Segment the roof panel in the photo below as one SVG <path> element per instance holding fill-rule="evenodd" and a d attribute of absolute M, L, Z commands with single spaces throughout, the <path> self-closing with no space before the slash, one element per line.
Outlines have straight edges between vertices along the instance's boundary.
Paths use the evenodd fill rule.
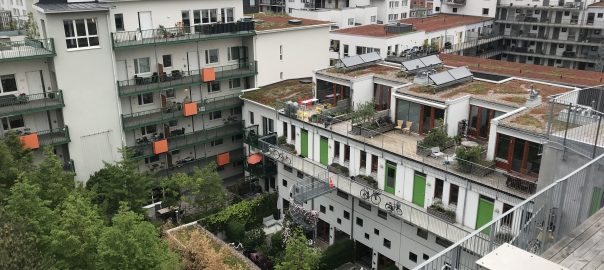
<path fill-rule="evenodd" d="M 360 56 L 357 55 L 355 56 L 348 57 L 341 59 L 342 64 L 346 67 L 348 68 L 356 66 L 364 63 Z"/>
<path fill-rule="evenodd" d="M 365 63 L 367 63 L 382 60 L 381 56 L 376 52 L 370 52 L 372 53 L 363 54 L 359 56 Z"/>
<path fill-rule="evenodd" d="M 446 71 L 435 74 L 429 75 L 429 79 L 430 79 L 437 85 L 442 85 L 450 82 L 455 80 L 455 79 L 450 73 Z"/>
<path fill-rule="evenodd" d="M 473 75 L 468 68 L 464 66 L 465 67 L 460 67 L 448 70 L 448 71 L 455 79 L 456 80 L 462 79 L 473 76 Z"/>
<path fill-rule="evenodd" d="M 418 59 L 421 61 L 427 66 L 438 65 L 442 64 L 442 61 L 435 55 L 431 55 Z"/>
<path fill-rule="evenodd" d="M 426 67 L 425 66 L 423 62 L 418 60 L 419 59 L 413 59 L 415 60 L 411 60 L 403 62 L 400 64 L 408 71 L 413 71 L 419 69 Z"/>

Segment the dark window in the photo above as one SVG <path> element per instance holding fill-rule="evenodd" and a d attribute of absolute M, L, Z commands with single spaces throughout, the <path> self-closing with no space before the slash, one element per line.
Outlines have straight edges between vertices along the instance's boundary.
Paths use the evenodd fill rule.
<path fill-rule="evenodd" d="M 348 194 L 338 189 L 337 191 L 337 195 L 340 197 L 345 199 L 348 200 Z"/>
<path fill-rule="evenodd" d="M 172 55 L 164 55 L 162 56 L 163 66 L 166 67 L 172 67 Z"/>
<path fill-rule="evenodd" d="M 603 18 L 604 17 L 604 13 L 597 13 L 597 18 Z"/>
<path fill-rule="evenodd" d="M 363 227 L 363 219 L 362 219 L 358 217 L 356 219 L 356 224 L 361 227 Z"/>
<path fill-rule="evenodd" d="M 383 244 L 384 247 L 390 248 L 391 246 L 391 241 L 387 239 L 384 239 Z"/>
<path fill-rule="evenodd" d="M 291 134 L 290 132 L 291 136 L 290 135 L 291 139 L 291 140 L 295 140 L 296 138 L 296 130 L 294 125 L 292 123 L 291 125 Z"/>
<path fill-rule="evenodd" d="M 379 229 L 375 228 L 374 229 L 374 233 L 375 235 L 379 235 L 380 233 Z"/>
<path fill-rule="evenodd" d="M 250 120 L 249 118 L 250 124 L 252 124 L 253 126 L 254 122 L 254 114 L 251 110 L 249 113 L 249 116 Z"/>
<path fill-rule="evenodd" d="M 415 253 L 411 252 L 409 252 L 409 260 L 413 262 L 417 262 L 417 255 Z"/>
<path fill-rule="evenodd" d="M 358 205 L 362 208 L 367 209 L 365 210 L 371 211 L 371 206 L 370 204 L 359 200 L 358 203 Z"/>
<path fill-rule="evenodd" d="M 208 84 L 208 92 L 211 92 L 209 93 L 220 91 L 220 81 L 213 81 L 209 83 Z"/>
<path fill-rule="evenodd" d="M 514 214 L 513 212 L 508 215 L 504 217 L 501 221 L 501 223 L 502 225 L 511 226 L 513 219 L 513 214 Z M 503 214 L 512 209 L 513 206 L 508 204 L 504 203 L 502 213 Z"/>
<path fill-rule="evenodd" d="M 282 136 L 285 138 L 287 138 L 288 128 L 288 124 L 285 122 L 283 122 L 282 129 Z"/>
<path fill-rule="evenodd" d="M 429 260 L 430 257 L 426 254 L 423 254 L 423 260 Z"/>
<path fill-rule="evenodd" d="M 381 218 L 386 220 L 388 215 L 387 212 L 386 212 L 382 210 L 378 210 L 378 216 Z"/>
<path fill-rule="evenodd" d="M 369 234 L 365 233 L 364 235 L 365 239 L 369 240 L 370 236 L 369 238 Z"/>
<path fill-rule="evenodd" d="M 453 204 L 457 205 L 458 201 L 459 186 L 452 184 L 450 186 L 449 203 L 449 204 Z"/>
<path fill-rule="evenodd" d="M 221 111 L 215 111 L 211 113 L 210 114 L 210 120 L 213 120 L 222 118 Z"/>
<path fill-rule="evenodd" d="M 124 28 L 123 14 L 116 14 L 115 13 L 114 18 L 115 23 L 116 31 L 122 31 L 126 30 Z"/>
<path fill-rule="evenodd" d="M 429 231 L 419 228 L 417 228 L 417 232 L 416 234 L 420 237 L 427 240 Z"/>
<path fill-rule="evenodd" d="M 569 16 L 570 14 L 570 12 L 569 11 L 565 11 L 564 14 L 564 16 Z"/>
<path fill-rule="evenodd" d="M 285 187 L 287 187 L 288 183 L 287 180 L 283 179 L 282 180 L 282 185 Z"/>
<path fill-rule="evenodd" d="M 284 170 L 291 173 L 293 172 L 293 168 L 289 166 L 285 165 L 283 165 Z"/>
<path fill-rule="evenodd" d="M 329 210 L 333 212 L 334 211 L 334 207 L 331 205 L 329 205 Z"/>
<path fill-rule="evenodd" d="M 347 211 L 343 211 L 343 217 L 348 220 L 350 219 L 350 213 Z"/>
<path fill-rule="evenodd" d="M 452 242 L 446 239 L 440 237 L 436 237 L 436 238 L 435 242 L 440 245 L 446 248 L 453 244 Z"/>
<path fill-rule="evenodd" d="M 453 13 L 457 13 L 457 8 L 453 8 L 452 11 Z"/>
<path fill-rule="evenodd" d="M 435 11 L 438 12 L 440 11 L 440 7 L 435 7 Z"/>
<path fill-rule="evenodd" d="M 270 188 L 273 188 L 274 190 L 275 186 L 275 178 L 271 176 L 270 178 L 269 176 L 269 184 Z"/>
<path fill-rule="evenodd" d="M 17 91 L 17 86 L 15 77 L 14 73 L 10 75 L 4 75 L 0 76 L 1 85 L 0 86 L 0 91 L 1 93 L 12 92 Z"/>
<path fill-rule="evenodd" d="M 304 176 L 304 175 L 301 171 L 297 171 L 297 177 L 302 179 Z"/>
<path fill-rule="evenodd" d="M 483 8 L 482 11 L 482 15 L 488 15 L 489 13 L 489 9 L 487 8 Z"/>
<path fill-rule="evenodd" d="M 435 179 L 435 187 L 434 198 L 443 200 L 442 199 L 443 191 L 444 184 L 444 181 L 440 179 Z"/>
<path fill-rule="evenodd" d="M 322 213 L 326 213 L 326 207 L 322 205 L 320 205 L 320 212 Z"/>
<path fill-rule="evenodd" d="M 341 224 L 341 219 L 339 218 L 337 218 L 337 223 L 340 224 Z"/>

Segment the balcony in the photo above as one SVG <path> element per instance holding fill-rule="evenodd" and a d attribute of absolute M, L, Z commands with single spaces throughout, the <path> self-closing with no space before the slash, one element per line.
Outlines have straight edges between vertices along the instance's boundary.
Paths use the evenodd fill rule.
<path fill-rule="evenodd" d="M 37 132 L 40 145 L 50 146 L 54 146 L 66 144 L 70 142 L 70 138 L 69 133 L 67 125 L 66 127 L 41 131 Z"/>
<path fill-rule="evenodd" d="M 176 136 L 168 137 L 168 150 L 171 151 L 178 150 L 193 146 L 210 142 L 214 140 L 238 134 L 241 134 L 242 130 L 240 120 L 233 123 L 185 134 Z M 129 148 L 133 151 L 133 159 L 138 160 L 154 156 L 152 142 L 147 142 Z"/>
<path fill-rule="evenodd" d="M 205 166 L 211 162 L 216 160 L 216 156 L 212 156 L 208 157 L 204 156 L 199 156 L 194 159 L 190 157 L 185 158 L 181 160 L 175 161 L 174 164 L 170 165 L 166 168 L 161 166 L 150 165 L 149 168 L 154 172 L 156 177 L 169 177 L 174 174 L 179 173 L 183 173 L 190 174 L 194 172 L 198 168 Z M 238 160 L 242 159 L 242 148 L 240 147 L 229 151 L 232 160 Z"/>
<path fill-rule="evenodd" d="M 172 107 L 159 108 L 141 112 L 122 115 L 123 126 L 125 130 L 130 130 L 150 125 L 164 123 L 185 117 L 182 108 L 182 104 L 179 103 Z M 242 106 L 242 102 L 237 95 L 233 94 L 233 95 L 205 99 L 201 101 L 197 101 L 198 110 L 202 115 L 210 112 Z"/>
<path fill-rule="evenodd" d="M 466 4 L 466 0 L 445 0 L 444 3 L 448 5 L 459 6 L 464 6 Z"/>
<path fill-rule="evenodd" d="M 37 112 L 50 110 L 65 107 L 61 90 L 55 92 L 51 92 L 28 95 L 6 95 L 0 96 L 0 117 L 15 115 L 29 114 Z"/>
<path fill-rule="evenodd" d="M 116 32 L 112 33 L 113 48 L 121 48 L 175 44 L 209 40 L 226 39 L 230 38 L 251 36 L 255 35 L 255 29 L 254 22 L 250 21 L 238 21 L 240 22 L 202 24 L 202 25 L 175 27 L 133 31 Z"/>
<path fill-rule="evenodd" d="M 0 41 L 0 62 L 18 61 L 30 59 L 46 58 L 56 56 L 53 40 L 52 38 L 48 39 L 26 39 L 22 41 L 5 41 L 7 42 Z"/>
<path fill-rule="evenodd" d="M 164 90 L 169 88 L 186 87 L 201 85 L 206 83 L 202 81 L 201 70 L 195 70 L 193 71 L 173 72 L 169 75 L 164 74 L 162 75 L 156 75 L 146 78 L 137 78 L 129 80 L 119 81 L 117 82 L 119 94 L 120 96 L 125 97 L 132 96 Z M 249 76 L 253 76 L 257 74 L 257 62 L 253 62 L 251 63 L 244 63 L 215 67 L 215 80 L 221 81 L 236 78 L 244 78 Z"/>

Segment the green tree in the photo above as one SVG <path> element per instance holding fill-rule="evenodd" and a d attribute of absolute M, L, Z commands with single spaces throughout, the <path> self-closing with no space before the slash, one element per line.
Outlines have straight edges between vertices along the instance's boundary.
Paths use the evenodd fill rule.
<path fill-rule="evenodd" d="M 12 153 L 9 148 L 4 142 L 5 141 L 0 141 L 0 173 L 0 191 L 0 199 L 5 198 L 9 193 L 10 188 L 13 186 L 17 178 L 19 170 L 16 166 Z"/>
<path fill-rule="evenodd" d="M 74 174 L 63 170 L 63 165 L 59 158 L 53 153 L 51 147 L 46 147 L 44 150 L 44 159 L 37 167 L 33 173 L 32 182 L 35 182 L 44 192 L 40 194 L 43 200 L 49 200 L 51 208 L 54 208 L 60 204 L 68 195 L 74 189 L 75 185 Z"/>
<path fill-rule="evenodd" d="M 285 254 L 280 263 L 274 268 L 277 270 L 287 270 L 291 269 L 310 270 L 318 269 L 321 257 L 319 250 L 308 246 L 306 237 L 305 237 L 300 229 L 296 228 L 292 230 L 292 235 L 288 239 L 286 243 Z"/>
<path fill-rule="evenodd" d="M 53 264 L 53 260 L 37 243 L 36 235 L 25 230 L 26 227 L 17 222 L 6 214 L 0 206 L 0 269 L 52 269 Z"/>
<path fill-rule="evenodd" d="M 97 247 L 99 236 L 104 227 L 103 222 L 95 206 L 91 204 L 88 198 L 78 192 L 71 192 L 58 207 L 55 211 L 57 219 L 57 226 L 51 232 L 50 238 L 51 250 L 54 254 L 56 261 L 56 266 L 60 269 L 93 269 L 96 261 Z"/>
<path fill-rule="evenodd" d="M 228 199 L 228 195 L 226 190 L 218 173 L 216 164 L 212 162 L 203 168 L 195 170 L 191 182 L 187 184 L 186 190 L 188 195 L 184 199 L 192 206 L 203 211 L 212 211 L 212 210 L 224 207 Z"/>
<path fill-rule="evenodd" d="M 177 269 L 180 267 L 177 255 L 170 250 L 165 243 L 163 243 L 159 237 L 159 230 L 155 228 L 152 224 L 144 220 L 142 216 L 131 211 L 123 204 L 122 204 L 118 212 L 112 219 L 112 226 L 104 229 L 100 236 L 97 249 L 98 253 L 97 264 L 97 269 Z"/>
<path fill-rule="evenodd" d="M 131 159 L 129 151 L 122 151 L 123 160 L 115 164 L 105 163 L 105 167 L 95 173 L 89 180 L 86 187 L 92 192 L 92 202 L 98 205 L 102 214 L 109 220 L 118 210 L 120 206 L 120 202 L 125 202 L 133 211 L 140 212 L 142 207 L 151 199 L 151 189 L 154 179 L 146 173 L 142 173 L 137 171 L 136 163 Z"/>

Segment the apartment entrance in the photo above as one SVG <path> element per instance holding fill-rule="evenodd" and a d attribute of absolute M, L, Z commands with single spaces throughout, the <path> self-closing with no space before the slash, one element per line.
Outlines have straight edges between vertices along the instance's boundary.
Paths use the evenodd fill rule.
<path fill-rule="evenodd" d="M 590 215 L 591 215 L 598 211 L 603 205 L 604 207 L 604 199 L 603 195 L 602 188 L 598 187 L 594 187 L 593 190 L 592 195 L 592 199 L 590 209 Z"/>
<path fill-rule="evenodd" d="M 491 221 L 493 216 L 494 204 L 494 200 L 485 196 L 480 196 L 478 204 L 477 216 L 476 220 L 476 224 L 475 229 L 479 228 Z M 484 230 L 481 232 L 485 234 L 490 234 L 490 228 L 488 228 Z"/>
<path fill-rule="evenodd" d="M 394 266 L 395 268 L 395 262 L 391 259 L 385 256 L 380 253 L 378 253 L 378 266 L 377 268 L 378 270 L 387 269 Z"/>
<path fill-rule="evenodd" d="M 301 150 L 300 155 L 304 157 L 308 157 L 308 131 L 303 129 L 301 131 Z"/>
<path fill-rule="evenodd" d="M 384 191 L 393 194 L 395 193 L 396 177 L 396 164 L 392 162 L 388 161 L 386 163 L 386 171 L 385 178 Z"/>
<path fill-rule="evenodd" d="M 412 202 L 417 205 L 421 207 L 424 207 L 425 201 L 426 179 L 426 175 L 421 173 L 415 172 L 413 184 L 413 187 Z"/>
<path fill-rule="evenodd" d="M 326 222 L 321 219 L 318 219 L 316 230 L 316 235 L 317 241 L 321 241 L 326 243 L 329 244 L 329 235 L 330 227 L 329 223 Z"/>
<path fill-rule="evenodd" d="M 371 269 L 373 254 L 373 252 L 371 248 L 357 241 L 355 241 L 355 262 L 364 266 L 368 268 L 366 269 Z"/>
<path fill-rule="evenodd" d="M 139 28 L 140 29 L 142 38 L 153 38 L 153 30 L 152 32 L 153 27 L 151 11 L 141 11 L 143 12 L 138 12 L 138 16 Z"/>
<path fill-rule="evenodd" d="M 320 139 L 320 163 L 324 165 L 328 165 L 328 139 L 325 137 L 321 136 Z"/>

